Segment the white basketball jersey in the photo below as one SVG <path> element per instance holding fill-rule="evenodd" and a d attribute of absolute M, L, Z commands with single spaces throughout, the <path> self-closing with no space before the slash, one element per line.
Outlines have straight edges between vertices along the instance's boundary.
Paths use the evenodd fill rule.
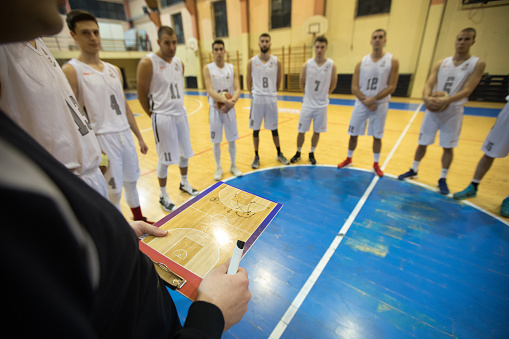
<path fill-rule="evenodd" d="M 277 79 L 278 67 L 277 58 L 273 55 L 270 56 L 269 60 L 265 63 L 262 62 L 258 55 L 253 57 L 251 62 L 252 70 L 252 82 L 253 80 L 252 93 L 261 96 L 277 96 Z"/>
<path fill-rule="evenodd" d="M 96 134 L 114 133 L 124 131 L 130 127 L 126 115 L 126 105 L 125 98 L 119 74 L 114 66 L 106 62 L 102 62 L 104 67 L 102 72 L 99 71 L 86 64 L 75 59 L 71 59 L 68 63 L 73 66 L 76 71 L 78 82 L 78 92 L 77 99 L 80 106 L 85 113 L 93 129 Z"/>
<path fill-rule="evenodd" d="M 362 93 L 367 97 L 373 97 L 377 95 L 387 87 L 391 71 L 392 61 L 393 54 L 386 53 L 383 57 L 376 62 L 373 61 L 370 54 L 364 57 L 361 62 L 359 78 L 359 87 Z M 377 101 L 377 103 L 384 103 L 389 101 L 391 96 L 389 95 Z"/>
<path fill-rule="evenodd" d="M 303 102 L 303 106 L 315 108 L 319 108 L 326 107 L 329 103 L 329 92 L 332 73 L 333 63 L 331 59 L 327 58 L 325 62 L 319 67 L 313 57 L 307 61 L 306 70 L 306 78 Z"/>
<path fill-rule="evenodd" d="M 161 114 L 172 115 L 177 116 L 186 114 L 186 109 L 184 106 L 184 83 L 182 63 L 178 57 L 174 56 L 170 64 L 156 54 L 152 52 L 146 56 L 152 61 L 153 70 L 151 82 L 148 95 L 151 112 Z"/>
<path fill-rule="evenodd" d="M 62 70 L 41 39 L 36 39 L 36 49 L 29 43 L 0 44 L 0 81 L 1 85 L 0 106 L 9 116 L 60 162 L 79 175 L 96 169 L 101 161 L 101 150 L 95 135 L 79 106 L 71 88 Z"/>
<path fill-rule="evenodd" d="M 223 68 L 218 67 L 215 62 L 213 62 L 207 65 L 213 87 L 215 92 L 219 93 L 222 92 L 228 92 L 233 96 L 234 92 L 235 92 L 233 83 L 234 75 L 234 69 L 233 64 L 225 63 Z M 215 103 L 214 99 L 208 96 L 208 101 L 210 105 L 214 105 Z"/>
<path fill-rule="evenodd" d="M 462 90 L 467 80 L 472 73 L 479 58 L 474 56 L 472 56 L 467 60 L 458 66 L 454 66 L 453 57 L 449 57 L 445 58 L 439 68 L 437 78 L 437 83 L 433 91 L 445 91 L 451 96 Z M 463 105 L 468 101 L 468 97 L 467 97 L 450 104 L 453 105 Z"/>

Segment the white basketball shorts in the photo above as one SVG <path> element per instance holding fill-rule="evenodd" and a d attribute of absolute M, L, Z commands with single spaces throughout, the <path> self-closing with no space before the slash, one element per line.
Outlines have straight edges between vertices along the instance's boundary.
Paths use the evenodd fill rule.
<path fill-rule="evenodd" d="M 234 141 L 238 139 L 238 133 L 236 115 L 235 108 L 230 109 L 227 114 L 222 112 L 214 106 L 210 106 L 209 113 L 209 125 L 211 141 L 213 143 L 218 143 L 222 142 L 223 130 L 227 141 L 230 142 Z"/>
<path fill-rule="evenodd" d="M 300 113 L 298 131 L 300 133 L 304 133 L 310 130 L 311 123 L 313 120 L 313 132 L 318 133 L 327 132 L 327 106 L 318 108 L 305 106 L 303 105 Z"/>
<path fill-rule="evenodd" d="M 418 143 L 420 145 L 426 146 L 434 144 L 437 132 L 440 130 L 440 138 L 439 145 L 444 148 L 453 148 L 457 147 L 461 130 L 464 109 L 463 105 L 451 105 L 444 111 L 435 113 L 426 110 L 421 126 Z"/>
<path fill-rule="evenodd" d="M 190 137 L 190 130 L 187 115 L 181 115 L 175 116 L 155 113 L 150 117 L 152 118 L 153 130 L 156 143 L 156 149 L 159 161 L 161 164 L 170 165 L 179 163 L 180 157 L 189 158 L 194 155 L 191 144 Z"/>
<path fill-rule="evenodd" d="M 509 153 L 509 103 L 505 105 L 505 106 L 499 114 L 495 123 L 485 140 L 481 150 L 488 156 L 494 158 L 502 158 L 506 157 Z"/>
<path fill-rule="evenodd" d="M 348 130 L 348 135 L 354 136 L 365 135 L 367 122 L 369 121 L 369 124 L 367 128 L 367 135 L 372 136 L 378 139 L 382 138 L 384 134 L 385 124 L 388 110 L 389 102 L 380 103 L 375 111 L 371 111 L 363 104 L 360 101 L 356 100 L 354 106 Z"/>
<path fill-rule="evenodd" d="M 253 95 L 251 106 L 249 122 L 249 128 L 253 130 L 258 130 L 261 128 L 262 120 L 264 120 L 264 125 L 265 129 L 270 130 L 274 130 L 278 128 L 278 118 L 277 97 L 273 96 L 257 96 Z"/>

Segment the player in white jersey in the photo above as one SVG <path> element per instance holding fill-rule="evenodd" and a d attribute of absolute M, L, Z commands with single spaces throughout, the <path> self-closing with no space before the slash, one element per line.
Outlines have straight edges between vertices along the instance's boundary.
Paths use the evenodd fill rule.
<path fill-rule="evenodd" d="M 225 52 L 224 47 L 224 42 L 221 40 L 215 40 L 212 44 L 212 53 L 214 58 L 214 62 L 210 63 L 203 68 L 204 81 L 208 93 L 209 111 L 209 125 L 213 147 L 214 158 L 216 163 L 216 171 L 214 177 L 215 180 L 221 180 L 223 174 L 221 164 L 221 153 L 220 144 L 222 140 L 223 128 L 228 145 L 231 163 L 230 172 L 237 177 L 242 176 L 242 172 L 236 166 L 236 141 L 238 138 L 238 133 L 235 108 L 233 107 L 241 94 L 238 70 L 235 69 L 233 65 L 225 62 L 224 56 Z M 225 93 L 229 93 L 232 98 L 227 98 Z"/>
<path fill-rule="evenodd" d="M 77 59 L 72 59 L 62 67 L 79 103 L 80 107 L 85 112 L 98 140 L 102 150 L 109 157 L 109 166 L 105 174 L 110 201 L 121 211 L 120 204 L 123 186 L 125 190 L 125 199 L 132 212 L 134 220 L 148 221 L 141 212 L 137 183 L 140 173 L 137 154 L 131 130 L 136 136 L 142 153 L 146 154 L 148 149 L 139 130 L 133 114 L 127 102 L 122 86 L 123 82 L 119 68 L 113 65 L 102 61 L 99 57 L 101 42 L 97 20 L 91 13 L 80 10 L 73 10 L 67 14 L 67 24 L 72 36 L 80 49 L 80 54 Z"/>
<path fill-rule="evenodd" d="M 272 131 L 273 140 L 277 150 L 277 156 L 276 160 L 286 165 L 290 164 L 281 151 L 278 130 L 277 90 L 280 85 L 282 69 L 281 61 L 270 53 L 271 39 L 269 34 L 264 33 L 260 35 L 259 40 L 260 53 L 249 60 L 247 66 L 246 83 L 252 95 L 252 99 L 249 123 L 249 128 L 253 130 L 253 140 L 255 155 L 251 168 L 255 169 L 259 167 L 260 161 L 258 152 L 259 142 L 259 134 L 262 122 L 264 119 L 264 128 Z"/>
<path fill-rule="evenodd" d="M 356 66 L 354 72 L 352 82 L 352 92 L 356 97 L 354 106 L 348 130 L 350 136 L 346 160 L 339 164 L 337 168 L 344 168 L 352 165 L 352 159 L 354 151 L 357 146 L 358 136 L 366 134 L 366 125 L 369 119 L 369 125 L 367 129 L 367 135 L 373 136 L 373 143 L 372 147 L 374 160 L 373 167 L 374 172 L 381 178 L 384 172 L 380 169 L 379 161 L 386 119 L 391 95 L 395 90 L 397 85 L 399 74 L 399 61 L 391 54 L 384 51 L 387 39 L 386 31 L 382 29 L 377 29 L 372 33 L 371 40 L 372 52 L 364 57 Z"/>
<path fill-rule="evenodd" d="M 176 55 L 177 39 L 175 31 L 169 26 L 161 26 L 158 30 L 158 43 L 160 48 L 157 52 L 149 54 L 140 61 L 137 71 L 137 85 L 138 99 L 145 112 L 151 117 L 152 121 L 158 156 L 157 174 L 160 188 L 160 203 L 166 211 L 172 212 L 175 207 L 166 190 L 167 176 L 167 170 L 169 165 L 178 163 L 181 175 L 180 190 L 194 196 L 200 194 L 197 190 L 191 187 L 187 179 L 188 167 L 188 159 L 194 155 L 191 144 L 189 124 L 184 103 L 184 65 Z"/>
<path fill-rule="evenodd" d="M 42 40 L 38 38 L 29 42 L 21 42 L 0 45 L 0 108 L 5 111 L 8 115 L 50 153 L 70 170 L 81 178 L 88 184 L 106 198 L 108 197 L 106 183 L 99 167 L 102 159 L 101 152 L 97 139 L 83 113 L 79 108 L 77 101 L 60 67 Z M 39 114 L 42 110 L 46 114 Z"/>
<path fill-rule="evenodd" d="M 453 199 L 461 200 L 469 198 L 476 197 L 479 185 L 482 179 L 491 167 L 495 158 L 503 158 L 509 155 L 509 102 L 508 102 L 499 114 L 495 123 L 485 140 L 481 150 L 485 153 L 484 154 L 479 161 L 475 171 L 474 176 L 470 184 L 462 191 L 458 192 L 453 195 Z M 503 216 L 509 218 L 509 195 L 503 201 L 501 206 L 500 213 Z M 509 97 L 508 95 L 505 100 L 509 101 Z"/>
<path fill-rule="evenodd" d="M 464 104 L 468 101 L 468 97 L 480 81 L 486 65 L 484 61 L 470 54 L 470 48 L 475 43 L 476 31 L 472 28 L 465 28 L 457 35 L 455 43 L 455 54 L 436 63 L 433 67 L 423 91 L 423 99 L 426 110 L 421 126 L 417 148 L 415 153 L 413 165 L 409 171 L 400 175 L 399 180 L 416 177 L 420 163 L 426 152 L 427 146 L 433 144 L 438 130 L 440 130 L 440 146 L 444 149 L 441 161 L 442 167 L 441 173 L 438 183 L 440 194 L 449 194 L 446 178 L 448 171 L 453 159 L 453 149 L 457 146 L 463 118 Z"/>
<path fill-rule="evenodd" d="M 311 141 L 311 149 L 309 155 L 309 160 L 312 165 L 316 164 L 316 160 L 314 156 L 314 152 L 317 146 L 319 140 L 320 134 L 327 131 L 327 107 L 329 103 L 329 95 L 336 87 L 337 81 L 336 66 L 332 60 L 325 57 L 328 45 L 327 39 L 323 36 L 320 36 L 315 39 L 314 45 L 315 57 L 310 59 L 303 65 L 300 76 L 300 86 L 304 93 L 302 108 L 300 113 L 297 140 L 297 153 L 291 158 L 291 163 L 294 163 L 301 159 L 301 149 L 305 139 L 305 134 L 310 128 L 311 123 L 313 120 L 313 135 Z"/>

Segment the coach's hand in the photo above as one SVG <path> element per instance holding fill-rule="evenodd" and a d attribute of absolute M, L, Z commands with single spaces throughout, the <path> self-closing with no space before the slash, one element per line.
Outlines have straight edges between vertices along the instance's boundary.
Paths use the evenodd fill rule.
<path fill-rule="evenodd" d="M 168 231 L 166 230 L 160 229 L 160 228 L 149 224 L 143 221 L 130 221 L 129 223 L 131 227 L 135 232 L 137 237 L 139 237 L 144 234 L 153 235 L 153 236 L 162 237 L 167 235 Z"/>
<path fill-rule="evenodd" d="M 217 306 L 222 312 L 225 322 L 224 332 L 241 320 L 248 308 L 248 303 L 251 297 L 248 287 L 249 282 L 246 270 L 240 267 L 235 275 L 228 275 L 227 272 L 230 260 L 224 264 L 216 268 L 208 273 L 200 284 L 198 291 L 197 300 L 209 302 Z"/>

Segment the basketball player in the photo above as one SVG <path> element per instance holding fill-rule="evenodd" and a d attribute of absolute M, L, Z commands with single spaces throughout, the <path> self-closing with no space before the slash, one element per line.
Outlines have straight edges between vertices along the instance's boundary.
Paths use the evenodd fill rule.
<path fill-rule="evenodd" d="M 231 162 L 230 173 L 237 177 L 242 176 L 242 172 L 236 166 L 236 141 L 238 137 L 236 114 L 234 106 L 239 97 L 241 92 L 238 72 L 232 64 L 225 62 L 224 56 L 225 52 L 224 47 L 224 42 L 221 40 L 215 40 L 212 45 L 212 53 L 214 58 L 214 62 L 208 64 L 203 69 L 204 80 L 208 95 L 209 107 L 209 125 L 213 147 L 214 158 L 216 163 L 216 171 L 213 179 L 218 181 L 222 179 L 221 154 L 220 144 L 222 140 L 223 130 L 223 126 L 228 146 Z M 228 100 L 224 95 L 225 92 L 233 96 Z M 217 103 L 221 103 L 222 107 L 219 109 Z"/>
<path fill-rule="evenodd" d="M 505 158 L 509 153 L 509 104 L 508 102 L 499 114 L 495 123 L 485 140 L 481 150 L 485 153 L 479 161 L 472 181 L 463 191 L 455 193 L 453 196 L 454 199 L 461 200 L 477 196 L 478 187 L 484 175 L 488 172 L 495 158 Z M 500 214 L 505 217 L 509 217 L 509 195 L 503 201 L 501 207 Z M 509 95 L 505 99 L 509 101 Z"/>
<path fill-rule="evenodd" d="M 371 40 L 372 52 L 364 57 L 356 66 L 354 72 L 352 82 L 352 92 L 356 98 L 350 122 L 348 132 L 350 136 L 346 160 L 339 164 L 337 168 L 344 168 L 352 165 L 352 159 L 354 151 L 357 146 L 358 136 L 366 134 L 366 124 L 369 119 L 369 125 L 367 129 L 367 135 L 373 136 L 373 143 L 372 147 L 374 160 L 373 167 L 374 172 L 380 177 L 384 175 L 379 166 L 379 162 L 386 119 L 391 95 L 396 90 L 399 74 L 399 61 L 391 54 L 384 51 L 387 39 L 385 30 L 381 29 L 377 29 L 372 33 Z"/>
<path fill-rule="evenodd" d="M 72 90 L 62 70 L 40 37 L 28 42 L 18 42 L 10 44 L 4 44 L 0 46 L 0 108 L 7 113 L 9 117 L 31 135 L 39 143 L 58 160 L 107 199 L 108 195 L 105 179 L 99 167 L 102 162 L 101 150 L 93 130 L 79 106 Z M 46 111 L 44 115 L 39 114 L 41 110 Z"/>
<path fill-rule="evenodd" d="M 184 66 L 180 59 L 175 56 L 177 45 L 177 37 L 172 27 L 162 26 L 158 30 L 158 43 L 160 47 L 159 51 L 150 53 L 140 61 L 137 71 L 137 85 L 138 99 L 145 112 L 151 117 L 152 121 L 158 156 L 157 174 L 160 188 L 160 203 L 165 210 L 171 212 L 176 208 L 166 191 L 167 169 L 169 165 L 178 163 L 181 175 L 180 190 L 194 196 L 200 194 L 197 190 L 191 187 L 187 179 L 188 167 L 188 159 L 194 155 L 191 144 L 189 125 L 184 104 Z"/>
<path fill-rule="evenodd" d="M 80 10 L 73 10 L 67 14 L 67 24 L 71 34 L 80 49 L 80 53 L 77 59 L 72 59 L 62 67 L 81 108 L 87 115 L 89 121 L 96 135 L 102 150 L 109 158 L 109 167 L 105 174 L 110 201 L 121 211 L 120 202 L 123 186 L 125 190 L 125 199 L 133 214 L 134 220 L 146 220 L 141 211 L 137 183 L 140 173 L 135 145 L 130 129 L 136 135 L 142 153 L 146 154 L 148 149 L 139 130 L 135 119 L 125 97 L 122 86 L 123 82 L 119 68 L 111 64 L 102 61 L 99 57 L 101 42 L 97 20 L 91 13 Z"/>
<path fill-rule="evenodd" d="M 0 196 L 4 197 L 0 208 L 3 218 L 1 225 L 4 242 L 0 250 L 0 269 L 4 273 L 1 286 L 6 291 L 1 304 L 10 311 L 2 316 L 1 325 L 16 328 L 16 336 L 25 338 L 38 337 L 68 338 L 78 336 L 85 338 L 99 337 L 104 338 L 194 338 L 199 337 L 220 338 L 223 332 L 239 321 L 246 312 L 250 297 L 246 272 L 241 268 L 233 275 L 227 275 L 227 264 L 211 271 L 200 284 L 197 301 L 191 305 L 183 329 L 171 297 L 149 258 L 138 250 L 138 236 L 147 232 L 162 237 L 164 233 L 141 221 L 132 222 L 132 229 L 115 207 L 73 174 L 0 110 Z M 38 36 L 56 34 L 62 28 L 62 20 L 55 0 L 3 0 L 0 15 L 0 44 L 32 40 Z M 47 107 L 37 112 L 52 121 L 52 114 Z"/>
<path fill-rule="evenodd" d="M 259 134 L 262 122 L 264 119 L 264 127 L 272 132 L 273 140 L 277 150 L 277 156 L 276 160 L 286 165 L 290 164 L 281 151 L 278 130 L 277 90 L 280 86 L 282 65 L 280 61 L 270 53 L 271 39 L 269 34 L 264 33 L 260 35 L 259 40 L 260 53 L 249 60 L 247 66 L 246 83 L 252 95 L 252 99 L 249 123 L 249 128 L 253 130 L 253 140 L 255 156 L 252 166 L 253 169 L 258 169 L 260 162 L 258 151 L 259 143 Z"/>
<path fill-rule="evenodd" d="M 470 54 L 470 48 L 475 43 L 476 33 L 475 28 L 465 28 L 457 35 L 455 43 L 455 54 L 436 63 L 433 67 L 423 91 L 423 99 L 426 110 L 424 118 L 422 122 L 418 144 L 411 169 L 397 178 L 401 180 L 416 177 L 420 163 L 426 152 L 427 146 L 433 144 L 438 130 L 440 130 L 440 145 L 443 149 L 441 174 L 438 183 L 440 194 L 449 194 L 446 178 L 448 171 L 453 159 L 453 149 L 457 146 L 461 128 L 464 108 L 464 104 L 468 101 L 468 97 L 479 83 L 486 65 L 484 61 Z M 436 97 L 437 92 L 447 92 L 447 96 Z"/>
<path fill-rule="evenodd" d="M 329 94 L 333 92 L 337 83 L 336 66 L 332 60 L 325 57 L 328 45 L 327 39 L 323 36 L 316 37 L 314 44 L 315 57 L 310 59 L 303 65 L 300 76 L 300 86 L 304 93 L 302 107 L 299 120 L 297 143 L 297 153 L 291 158 L 291 163 L 294 163 L 301 159 L 301 149 L 305 139 L 305 133 L 310 130 L 311 121 L 313 121 L 313 128 L 314 132 L 311 141 L 311 149 L 309 155 L 309 160 L 312 165 L 316 164 L 316 160 L 314 156 L 314 152 L 319 141 L 320 133 L 327 131 L 327 107 L 329 103 Z"/>

